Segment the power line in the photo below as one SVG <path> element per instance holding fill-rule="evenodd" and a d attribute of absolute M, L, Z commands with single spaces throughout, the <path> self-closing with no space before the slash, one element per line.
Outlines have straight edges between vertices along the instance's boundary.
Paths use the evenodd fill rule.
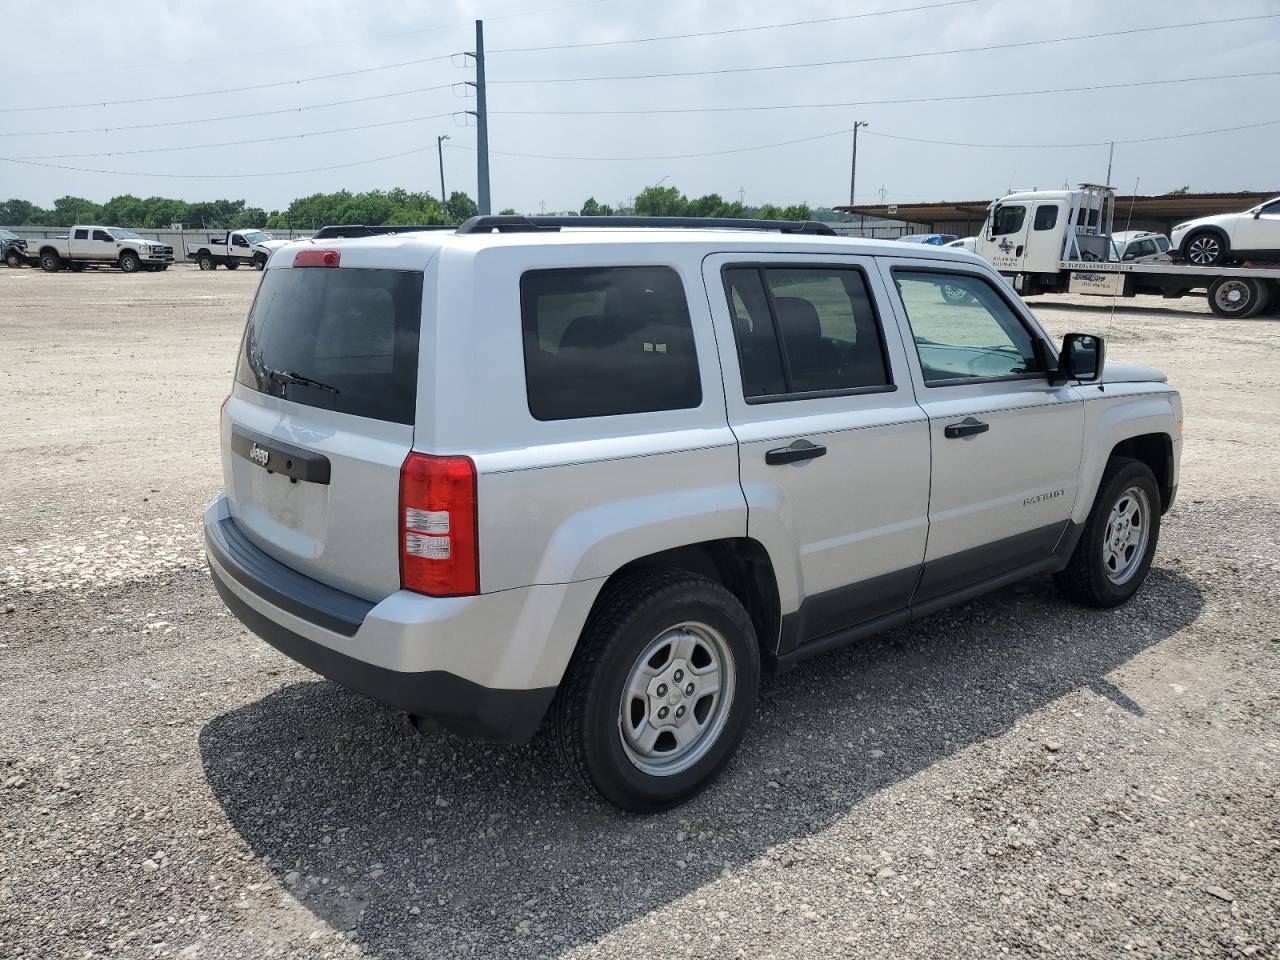
<path fill-rule="evenodd" d="M 457 54 L 451 53 L 428 57 L 309 77 L 206 91 L 83 103 L 0 108 L 0 113 L 9 113 L 111 106 L 168 101 L 280 87 L 351 76 L 450 59 Z"/>
<path fill-rule="evenodd" d="M 153 67 L 175 66 L 196 63 L 234 60 L 390 38 L 397 38 L 435 32 L 444 32 L 471 27 L 474 21 L 470 19 L 446 24 L 304 44 L 292 45 L 252 51 L 164 61 L 151 61 Z M 507 20 L 597 4 L 603 0 L 578 0 L 574 2 L 484 18 L 489 21 Z M 70 71 L 60 71 L 65 77 L 108 70 L 137 69 L 137 64 L 117 64 L 92 67 Z"/>
<path fill-rule="evenodd" d="M 1280 125 L 1280 119 L 1247 124 L 1176 134 L 1137 138 L 1094 141 L 1090 142 L 1064 143 L 1015 144 L 1001 143 L 977 143 L 927 139 L 887 133 L 880 131 L 873 132 L 868 131 L 867 135 L 896 140 L 927 144 L 971 148 L 1026 149 L 1058 149 L 1106 146 L 1110 144 L 1136 144 L 1166 141 L 1241 131 Z"/>
<path fill-rule="evenodd" d="M 1237 74 L 1215 75 L 1070 87 L 1048 88 L 1024 91 L 1006 91 L 990 93 L 816 103 L 711 107 L 654 108 L 583 110 L 514 110 L 490 111 L 491 115 L 568 116 L 679 114 L 838 108 L 865 106 L 948 102 L 1082 92 L 1224 80 L 1280 76 L 1280 70 Z"/>
<path fill-rule="evenodd" d="M 830 23 L 933 10 L 979 2 L 979 0 L 946 0 L 946 2 L 861 13 L 809 19 L 754 26 L 680 34 L 672 34 L 638 38 L 497 49 L 489 53 L 524 53 L 625 45 L 730 35 L 776 29 Z"/>
<path fill-rule="evenodd" d="M 294 170 L 228 174 L 170 174 L 151 171 L 117 171 L 49 163 L 20 158 L 0 157 L 0 161 L 24 165 L 88 173 L 173 179 L 234 179 L 282 176 L 342 169 L 404 157 L 436 148 L 436 144 L 430 143 L 410 150 L 348 163 Z M 848 128 L 805 137 L 714 151 L 668 155 L 596 157 L 536 154 L 508 151 L 490 151 L 496 154 L 519 158 L 564 161 L 599 162 L 643 161 L 712 157 L 767 149 L 848 135 L 852 131 Z M 1027 144 L 969 143 L 911 137 L 880 131 L 873 135 L 885 138 L 936 145 L 1006 149 L 1081 148 L 1102 146 L 1113 141 L 1098 141 L 1071 143 Z M 1280 119 L 1255 123 L 1174 134 L 1115 140 L 1116 144 L 1134 144 L 1190 138 L 1280 125 Z M 474 147 L 450 144 L 449 149 L 473 151 Z"/>
<path fill-rule="evenodd" d="M 1280 125 L 1280 119 L 1262 122 L 1182 133 L 1140 138 L 1069 143 L 1031 144 L 965 143 L 912 137 L 868 130 L 866 135 L 933 145 L 1009 149 L 1044 149 L 1093 148 L 1110 144 L 1133 144 L 1182 139 Z M 647 161 L 713 157 L 767 149 L 845 136 L 853 132 L 851 127 L 806 137 L 720 150 L 689 153 L 636 156 L 592 156 L 554 155 L 492 150 L 494 154 L 519 158 L 558 161 L 604 162 Z M 475 148 L 456 144 L 448 149 L 471 150 Z"/>
<path fill-rule="evenodd" d="M 1225 19 L 1208 20 L 1135 28 L 1097 33 L 1031 40 L 953 49 L 787 64 L 760 65 L 676 72 L 620 75 L 490 80 L 489 83 L 520 84 L 536 84 L 679 78 L 747 73 L 882 62 L 977 52 L 986 52 L 1100 39 L 1203 26 L 1213 26 L 1278 18 L 1280 13 L 1272 13 Z"/>
<path fill-rule="evenodd" d="M 84 128 L 46 131 L 0 132 L 0 137 L 38 136 L 95 133 L 108 133 L 122 131 L 159 128 L 296 113 L 339 106 L 383 100 L 435 91 L 464 85 L 459 81 L 383 94 L 263 111 L 213 117 L 134 124 L 95 128 Z"/>
<path fill-rule="evenodd" d="M 144 148 L 126 150 L 53 155 L 25 155 L 10 159 L 17 160 L 44 160 L 133 155 L 203 149 L 236 145 L 245 145 L 297 139 L 305 139 L 339 133 L 351 132 L 442 118 L 452 116 L 452 112 L 435 114 L 324 130 L 249 139 L 166 147 Z"/>
<path fill-rule="evenodd" d="M 344 169 L 404 157 L 434 149 L 435 145 L 431 143 L 401 152 L 355 161 L 318 167 L 279 171 L 242 173 L 193 174 L 187 173 L 170 174 L 151 171 L 121 171 L 90 168 L 0 157 L 0 161 L 30 166 L 79 172 L 124 176 L 170 179 L 238 179 L 296 175 Z"/>

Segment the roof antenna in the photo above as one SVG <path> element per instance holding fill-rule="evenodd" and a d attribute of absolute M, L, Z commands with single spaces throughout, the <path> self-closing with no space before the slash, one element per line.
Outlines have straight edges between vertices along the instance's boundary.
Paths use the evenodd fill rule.
<path fill-rule="evenodd" d="M 1135 180 L 1135 185 L 1126 221 L 1125 232 L 1129 232 L 1137 197 L 1140 181 L 1140 177 Z M 1110 339 L 1111 331 L 1114 320 L 1118 292 L 1113 290 L 1110 315 L 1107 331 L 1107 339 Z M 1117 273 L 1123 285 L 1123 274 L 1122 270 L 1123 260 L 1121 259 L 1117 266 Z M 1110 241 L 1114 249 L 1114 240 Z"/>

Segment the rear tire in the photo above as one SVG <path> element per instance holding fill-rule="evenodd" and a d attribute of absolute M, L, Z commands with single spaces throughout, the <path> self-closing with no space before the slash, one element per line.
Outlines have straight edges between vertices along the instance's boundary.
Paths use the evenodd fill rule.
<path fill-rule="evenodd" d="M 1055 584 L 1066 597 L 1085 606 L 1109 608 L 1125 603 L 1138 591 L 1147 577 L 1158 541 L 1162 505 L 1155 476 L 1146 464 L 1129 458 L 1113 457 L 1105 468 L 1095 500 L 1078 543 L 1066 568 L 1053 576 Z"/>
<path fill-rule="evenodd" d="M 216 264 L 211 255 L 207 254 L 201 254 L 198 258 L 197 262 L 200 270 L 205 271 L 211 271 L 216 269 Z"/>
<path fill-rule="evenodd" d="M 50 250 L 46 250 L 41 253 L 40 258 L 40 266 L 43 271 L 49 273 L 57 273 L 62 267 L 62 261 L 60 255 L 54 251 Z"/>
<path fill-rule="evenodd" d="M 1229 252 L 1227 244 L 1221 235 L 1213 231 L 1202 230 L 1193 233 L 1184 240 L 1181 252 L 1183 257 L 1187 262 L 1197 266 L 1210 266 L 1222 264 L 1226 261 Z"/>
<path fill-rule="evenodd" d="M 131 251 L 126 251 L 120 255 L 118 266 L 121 271 L 127 273 L 134 273 L 138 271 L 142 265 L 140 260 L 137 254 Z"/>
<path fill-rule="evenodd" d="M 1269 299 L 1270 289 L 1266 281 L 1240 277 L 1220 277 L 1211 282 L 1208 289 L 1207 297 L 1210 308 L 1217 317 L 1229 319 L 1244 319 L 1255 315 L 1265 307 Z"/>
<path fill-rule="evenodd" d="M 632 812 L 653 812 L 681 804 L 705 788 L 730 761 L 754 712 L 760 673 L 760 653 L 753 623 L 738 599 L 716 581 L 679 570 L 642 571 L 609 587 L 594 608 L 550 711 L 550 735 L 565 766 L 580 782 L 616 806 Z"/>

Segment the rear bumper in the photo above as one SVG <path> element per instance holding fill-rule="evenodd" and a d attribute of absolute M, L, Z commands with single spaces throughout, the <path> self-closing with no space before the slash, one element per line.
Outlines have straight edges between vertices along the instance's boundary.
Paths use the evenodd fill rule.
<path fill-rule="evenodd" d="M 214 584 L 228 609 L 251 631 L 292 659 L 330 679 L 378 701 L 435 722 L 462 736 L 501 742 L 523 742 L 533 737 L 550 702 L 599 585 L 579 584 L 532 587 L 475 597 L 433 598 L 401 591 L 375 604 L 307 578 L 266 554 L 247 539 L 231 518 L 225 497 L 218 497 L 203 515 L 206 553 Z"/>

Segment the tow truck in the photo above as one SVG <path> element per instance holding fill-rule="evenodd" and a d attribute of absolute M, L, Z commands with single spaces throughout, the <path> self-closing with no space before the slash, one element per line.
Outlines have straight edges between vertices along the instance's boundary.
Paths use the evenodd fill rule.
<path fill-rule="evenodd" d="M 1116 195 L 1113 187 L 1082 182 L 1076 190 L 1024 191 L 1011 193 L 992 203 L 973 251 L 988 260 L 1023 297 L 1058 292 L 1125 298 L 1141 294 L 1156 294 L 1172 300 L 1203 291 L 1213 312 L 1219 317 L 1237 319 L 1251 317 L 1270 307 L 1280 306 L 1280 263 L 1254 261 L 1235 266 L 1199 266 L 1183 262 L 1142 262 L 1110 259 L 1116 212 Z"/>

